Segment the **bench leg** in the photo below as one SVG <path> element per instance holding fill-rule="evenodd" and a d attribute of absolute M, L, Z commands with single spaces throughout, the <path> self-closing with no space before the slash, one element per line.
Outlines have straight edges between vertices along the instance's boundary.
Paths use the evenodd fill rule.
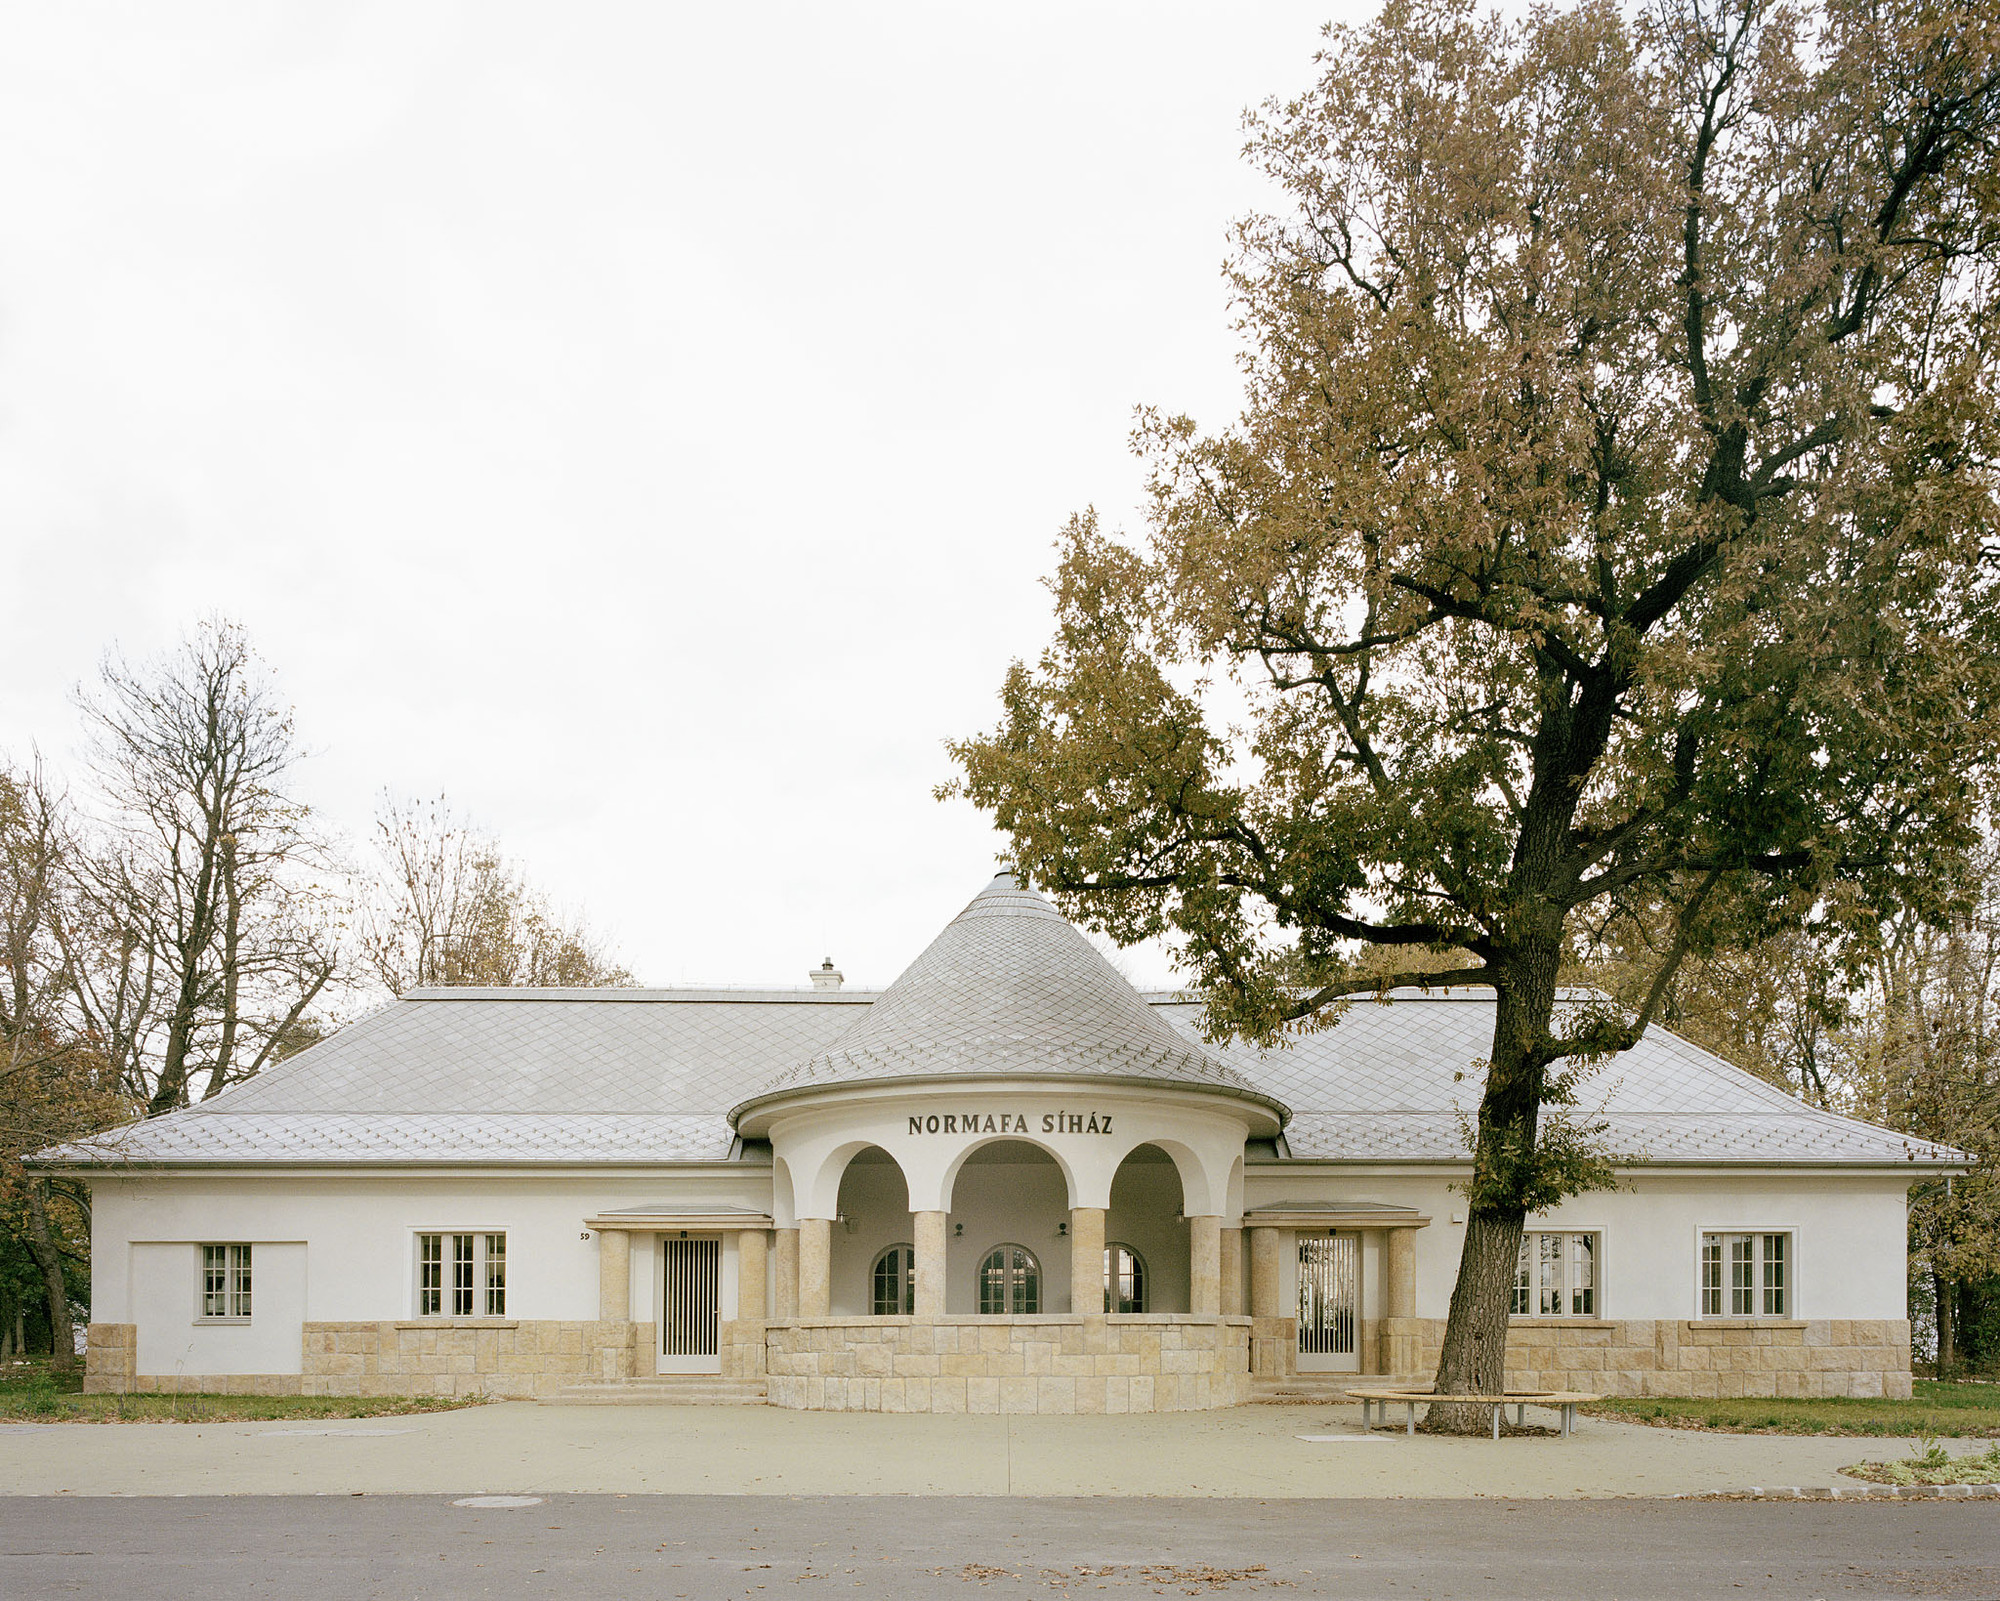
<path fill-rule="evenodd" d="M 1406 1402 L 1407 1413 L 1406 1420 L 1406 1437 L 1414 1437 L 1415 1411 L 1415 1401 Z"/>
<path fill-rule="evenodd" d="M 1493 1406 L 1492 1419 L 1492 1438 L 1496 1441 L 1500 1438 L 1501 1414 L 1504 1408 L 1504 1403 L 1498 1403 Z"/>
<path fill-rule="evenodd" d="M 1561 1409 L 1561 1436 L 1567 1438 L 1573 1433 L 1574 1406 L 1572 1403 L 1564 1403 Z"/>
<path fill-rule="evenodd" d="M 1516 1427 L 1524 1426 L 1525 1403 L 1517 1403 L 1516 1412 Z"/>

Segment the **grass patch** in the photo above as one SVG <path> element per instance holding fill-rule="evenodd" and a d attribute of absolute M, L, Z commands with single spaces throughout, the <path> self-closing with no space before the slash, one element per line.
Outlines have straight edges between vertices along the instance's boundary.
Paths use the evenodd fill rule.
<path fill-rule="evenodd" d="M 333 1397 L 166 1394 L 122 1395 L 82 1393 L 81 1371 L 62 1376 L 50 1372 L 44 1359 L 31 1362 L 0 1364 L 0 1422 L 56 1423 L 127 1422 L 202 1422 L 361 1418 L 450 1410 L 480 1404 L 482 1400 L 425 1396 Z"/>
<path fill-rule="evenodd" d="M 2000 1439 L 2000 1385 L 1915 1380 L 1911 1400 L 1839 1398 L 1762 1398 L 1716 1399 L 1657 1397 L 1609 1399 L 1581 1409 L 1593 1414 L 1663 1427 L 1733 1433 Z"/>
<path fill-rule="evenodd" d="M 1869 1461 L 1848 1466 L 1841 1470 L 1845 1475 L 1878 1483 L 1905 1485 L 2000 1484 L 2000 1442 L 1977 1454 L 1954 1456 L 1936 1440 L 1924 1440 L 1925 1449 L 1917 1456 L 1887 1462 Z"/>

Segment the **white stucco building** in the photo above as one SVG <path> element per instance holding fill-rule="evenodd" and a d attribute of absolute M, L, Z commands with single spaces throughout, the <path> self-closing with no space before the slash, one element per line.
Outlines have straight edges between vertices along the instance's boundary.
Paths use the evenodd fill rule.
<path fill-rule="evenodd" d="M 1463 1124 L 1491 1033 L 1491 998 L 1467 990 L 1360 1002 L 1335 1026 L 1279 1051 L 1202 1043 L 1195 1003 L 1135 991 L 1046 900 L 1002 874 L 882 993 L 846 991 L 829 967 L 792 991 L 419 990 L 215 1100 L 43 1158 L 89 1179 L 94 1215 L 89 1388 L 760 1399 L 788 1407 L 958 1411 L 1132 1411 L 1213 1407 L 1375 1375 L 1429 1376 L 1462 1245 Z M 1530 1220 L 1509 1341 L 1510 1383 L 1628 1393 L 1908 1394 L 1905 1201 L 1914 1176 L 1960 1165 L 1960 1154 L 1810 1108 L 1658 1028 L 1599 1080 L 1624 1183 Z"/>

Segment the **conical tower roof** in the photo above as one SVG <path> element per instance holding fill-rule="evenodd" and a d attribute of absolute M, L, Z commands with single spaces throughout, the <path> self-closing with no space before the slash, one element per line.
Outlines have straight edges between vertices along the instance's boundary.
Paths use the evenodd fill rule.
<path fill-rule="evenodd" d="M 1285 1107 L 1175 1031 L 1047 899 L 1003 872 L 978 894 L 905 971 L 829 1048 L 783 1073 L 731 1113 L 732 1121 L 766 1101 L 817 1088 L 894 1080 L 1061 1079 L 1163 1083 L 1246 1098 L 1288 1117 Z"/>

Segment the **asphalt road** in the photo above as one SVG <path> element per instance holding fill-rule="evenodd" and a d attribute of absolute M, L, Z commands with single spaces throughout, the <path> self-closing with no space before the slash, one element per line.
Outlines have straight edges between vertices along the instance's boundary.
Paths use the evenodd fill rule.
<path fill-rule="evenodd" d="M 132 1601 L 330 1596 L 361 1598 L 770 1598 L 785 1594 L 907 1597 L 1225 1595 L 1643 1601 L 1708 1597 L 2000 1597 L 2000 1508 L 1991 1503 L 1781 1503 L 1656 1501 L 1218 1501 L 1205 1499 L 789 1498 L 558 1495 L 516 1508 L 459 1508 L 445 1497 L 14 1498 L 0 1505 L 0 1597 L 78 1595 Z"/>

